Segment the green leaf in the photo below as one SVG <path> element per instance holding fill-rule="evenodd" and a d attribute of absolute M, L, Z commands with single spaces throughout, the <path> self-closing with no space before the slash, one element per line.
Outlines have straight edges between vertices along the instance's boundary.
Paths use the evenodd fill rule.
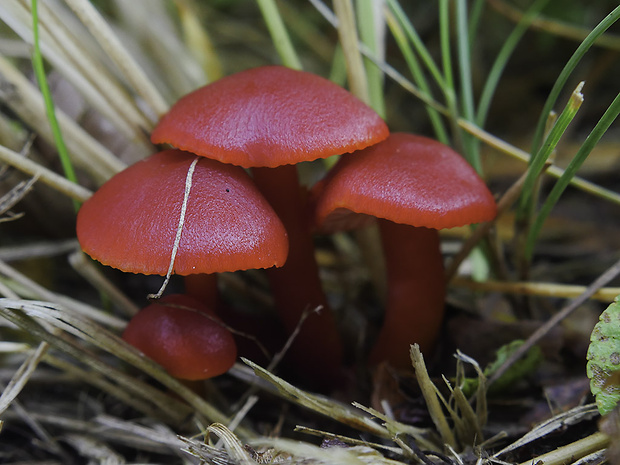
<path fill-rule="evenodd" d="M 524 378 L 533 372 L 538 366 L 542 360 L 542 352 L 539 346 L 533 346 L 524 357 L 512 365 L 512 367 L 496 380 L 489 388 L 490 394 L 507 391 L 518 381 Z M 487 378 L 491 377 L 503 364 L 524 342 L 523 340 L 516 340 L 504 345 L 497 350 L 495 360 L 489 363 L 484 370 L 484 376 Z M 468 378 L 463 381 L 461 388 L 467 396 L 471 396 L 477 388 L 479 382 L 477 378 Z"/>
<path fill-rule="evenodd" d="M 613 303 L 601 314 L 599 321 L 595 326 L 591 335 L 587 356 L 587 375 L 590 380 L 590 389 L 595 398 L 599 412 L 604 415 L 613 410 L 620 400 L 620 296 L 617 296 Z"/>

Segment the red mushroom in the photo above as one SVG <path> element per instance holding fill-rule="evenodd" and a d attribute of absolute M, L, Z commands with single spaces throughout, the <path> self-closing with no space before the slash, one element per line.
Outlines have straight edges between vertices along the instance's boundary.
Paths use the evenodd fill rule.
<path fill-rule="evenodd" d="M 343 156 L 321 185 L 316 204 L 316 221 L 324 230 L 338 228 L 352 221 L 359 222 L 360 218 L 350 219 L 352 213 L 378 217 L 388 276 L 388 292 L 384 323 L 370 356 L 371 364 L 388 360 L 396 368 L 410 367 L 408 346 L 416 341 L 427 353 L 436 341 L 443 316 L 445 289 L 442 258 L 439 248 L 438 229 L 454 227 L 491 220 L 496 216 L 496 205 L 491 193 L 472 167 L 458 154 L 448 147 L 429 138 L 396 132 L 383 142 L 351 156 Z"/>
<path fill-rule="evenodd" d="M 195 91 L 179 100 L 161 120 L 151 135 L 153 143 L 167 143 L 203 156 L 253 169 L 254 179 L 282 220 L 289 234 L 290 246 L 289 256 L 284 267 L 268 271 L 276 306 L 287 330 L 293 331 L 305 310 L 323 306 L 322 314 L 307 318 L 296 340 L 294 351 L 305 372 L 315 379 L 335 376 L 341 365 L 341 344 L 333 316 L 329 310 L 319 279 L 308 222 L 305 196 L 300 188 L 294 164 L 358 150 L 385 139 L 388 134 L 387 126 L 374 111 L 342 88 L 316 75 L 279 66 L 269 66 L 248 70 L 222 79 Z"/>
<path fill-rule="evenodd" d="M 83 205 L 78 213 L 76 230 L 79 242 L 84 252 L 104 264 L 129 272 L 160 275 L 166 275 L 170 265 L 184 200 L 188 170 L 196 159 L 195 155 L 177 150 L 168 150 L 153 155 L 133 165 L 111 178 Z M 200 157 L 195 165 L 173 270 L 178 275 L 207 274 L 208 292 L 212 297 L 206 304 L 211 307 L 215 301 L 216 290 L 214 273 L 281 266 L 286 258 L 288 246 L 287 235 L 281 222 L 243 169 Z"/>
<path fill-rule="evenodd" d="M 221 323 L 212 310 L 196 300 L 186 295 L 173 294 L 164 297 L 142 309 L 131 320 L 122 335 L 123 339 L 160 365 L 172 376 L 188 380 L 199 380 L 214 377 L 224 373 L 230 369 L 236 360 L 237 350 L 232 334 Z"/>

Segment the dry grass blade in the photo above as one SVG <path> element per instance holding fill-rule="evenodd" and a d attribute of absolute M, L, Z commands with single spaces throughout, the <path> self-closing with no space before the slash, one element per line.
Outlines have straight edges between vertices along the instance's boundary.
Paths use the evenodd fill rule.
<path fill-rule="evenodd" d="M 414 439 L 420 446 L 432 451 L 439 451 L 442 447 L 428 438 L 434 436 L 430 430 L 420 428 L 397 421 L 378 411 L 372 408 L 361 405 L 357 402 L 353 402 L 353 405 L 358 408 L 383 421 L 385 427 L 389 432 L 393 438 L 406 435 Z"/>
<path fill-rule="evenodd" d="M 40 343 L 36 350 L 30 354 L 17 371 L 6 388 L 5 388 L 0 396 L 0 416 L 4 413 L 19 394 L 28 381 L 47 351 L 49 347 L 47 343 Z"/>
<path fill-rule="evenodd" d="M 73 120 L 63 112 L 57 109 L 56 115 L 72 159 L 76 166 L 82 169 L 98 182 L 103 182 L 127 166 L 121 161 L 99 142 L 91 136 Z M 0 82 L 5 92 L 3 99 L 10 108 L 24 121 L 32 127 L 36 128 L 37 133 L 50 144 L 54 144 L 54 139 L 46 115 L 43 99 L 39 91 L 11 64 L 4 58 L 0 57 Z"/>
<path fill-rule="evenodd" d="M 578 423 L 581 421 L 595 417 L 599 413 L 595 404 L 589 404 L 587 405 L 578 407 L 557 415 L 546 421 L 536 426 L 530 431 L 513 443 L 494 454 L 492 458 L 499 458 L 509 452 L 519 448 L 536 440 L 544 437 L 548 434 L 570 425 Z"/>
<path fill-rule="evenodd" d="M 349 447 L 332 446 L 320 447 L 307 443 L 285 439 L 265 439 L 251 442 L 252 446 L 268 448 L 271 462 L 258 462 L 263 463 L 286 462 L 291 464 L 342 465 L 402 465 L 402 462 L 386 458 L 374 448 L 360 445 Z"/>
<path fill-rule="evenodd" d="M 87 316 L 93 320 L 110 328 L 121 329 L 125 328 L 126 322 L 108 313 L 77 300 L 52 292 L 37 283 L 0 259 L 0 274 L 10 279 L 21 288 L 17 292 L 24 296 L 32 297 L 63 305 L 68 311 L 73 313 Z"/>
<path fill-rule="evenodd" d="M 417 344 L 412 344 L 410 353 L 413 366 L 416 373 L 416 378 L 422 392 L 427 408 L 436 427 L 443 440 L 449 447 L 456 448 L 457 446 L 456 439 L 448 423 L 438 398 L 440 395 L 438 390 L 431 380 L 426 369 L 423 357 Z M 444 404 L 447 403 L 442 398 Z"/>
<path fill-rule="evenodd" d="M 541 282 L 508 282 L 489 280 L 482 282 L 476 281 L 469 279 L 458 277 L 452 280 L 450 284 L 455 287 L 460 287 L 482 292 L 499 292 L 507 294 L 536 296 L 558 298 L 574 298 L 579 296 L 587 290 L 586 286 Z M 611 302 L 618 295 L 620 295 L 620 287 L 601 287 L 588 298 L 607 303 Z"/>
<path fill-rule="evenodd" d="M 178 407 L 170 407 L 170 397 L 106 364 L 92 353 L 68 338 L 54 335 L 42 329 L 35 321 L 45 323 L 85 341 L 140 369 L 173 391 L 195 409 L 197 415 L 201 415 L 211 422 L 227 422 L 227 416 L 168 374 L 156 363 L 144 357 L 141 353 L 118 337 L 81 316 L 68 313 L 63 307 L 45 302 L 28 301 L 8 299 L 0 299 L 0 308 L 6 318 L 32 332 L 37 336 L 87 364 L 97 371 L 114 379 L 124 387 L 144 398 L 157 402 L 159 407 L 168 412 L 172 418 L 179 417 Z M 246 429 L 239 426 L 238 430 L 240 434 L 253 435 Z"/>
<path fill-rule="evenodd" d="M 0 198 L 0 216 L 4 215 L 20 201 L 32 188 L 37 179 L 36 177 L 33 177 L 29 180 L 20 182 L 16 185 L 7 193 Z M 16 215 L 10 215 L 9 218 L 0 219 L 0 221 L 8 219 L 14 219 Z"/>
<path fill-rule="evenodd" d="M 389 432 L 383 427 L 379 425 L 370 418 L 365 416 L 345 405 L 339 403 L 326 397 L 306 392 L 294 386 L 247 359 L 242 359 L 246 364 L 250 366 L 259 377 L 269 382 L 277 388 L 282 397 L 302 406 L 359 430 L 368 431 L 382 437 L 390 437 Z"/>
<path fill-rule="evenodd" d="M 62 176 L 39 164 L 5 147 L 0 145 L 0 160 L 10 165 L 27 174 L 35 177 L 42 182 L 57 190 L 59 192 L 71 198 L 82 202 L 88 199 L 92 195 L 91 191 L 81 186 L 71 182 Z"/>
<path fill-rule="evenodd" d="M 133 88 L 147 103 L 155 112 L 158 117 L 168 111 L 168 105 L 142 69 L 131 56 L 103 18 L 88 0 L 64 0 L 87 27 L 92 34 L 96 37 L 98 42 L 108 55 L 120 69 L 124 77 L 131 83 Z"/>

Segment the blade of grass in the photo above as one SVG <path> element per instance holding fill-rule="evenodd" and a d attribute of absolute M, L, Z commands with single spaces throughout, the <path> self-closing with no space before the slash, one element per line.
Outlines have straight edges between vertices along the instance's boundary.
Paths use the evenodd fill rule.
<path fill-rule="evenodd" d="M 386 20 L 391 33 L 399 48 L 406 62 L 413 79 L 418 88 L 430 98 L 432 98 L 430 85 L 428 83 L 418 60 L 409 42 L 413 43 L 417 35 L 408 19 L 401 10 L 397 13 L 403 15 L 402 17 L 398 16 L 391 10 L 386 12 Z M 426 105 L 426 110 L 429 116 L 429 119 L 434 129 L 437 139 L 444 144 L 449 144 L 449 139 L 441 114 L 433 107 Z M 391 3 L 396 3 L 394 7 L 400 9 L 400 6 L 394 0 L 387 0 Z"/>
<path fill-rule="evenodd" d="M 36 77 L 44 100 L 46 112 L 52 132 L 57 150 L 65 176 L 70 182 L 77 184 L 77 178 L 62 135 L 56 116 L 54 104 L 48 84 L 41 53 L 39 45 L 38 4 L 38 0 L 32 0 L 33 44 L 33 49 L 32 62 Z M 73 200 L 75 211 L 79 210 L 81 203 L 74 198 Z"/>
<path fill-rule="evenodd" d="M 65 0 L 66 4 L 71 8 L 96 39 L 100 45 L 116 65 L 133 88 L 155 112 L 159 117 L 168 111 L 168 105 L 141 67 L 138 65 L 108 24 L 101 16 L 92 3 L 86 0 Z"/>
<path fill-rule="evenodd" d="M 515 27 L 502 46 L 489 72 L 479 99 L 475 121 L 478 126 L 484 127 L 492 99 L 502 74 L 509 59 L 516 46 L 531 23 L 549 0 L 535 0 Z"/>
<path fill-rule="evenodd" d="M 343 50 L 346 64 L 349 87 L 353 94 L 365 103 L 370 104 L 370 98 L 367 78 L 360 50 L 353 5 L 351 0 L 335 0 L 333 4 L 335 13 L 338 21 L 337 27 L 339 40 Z"/>
<path fill-rule="evenodd" d="M 85 202 L 92 194 L 92 192 L 78 184 L 72 182 L 39 164 L 3 146 L 0 146 L 0 160 L 16 168 L 25 173 L 35 177 L 42 182 L 62 193 L 68 196 L 77 202 Z"/>
<path fill-rule="evenodd" d="M 357 6 L 358 20 L 357 20 L 361 42 L 376 56 L 383 60 L 385 56 L 385 17 L 382 12 L 384 7 L 383 0 L 357 0 Z M 363 61 L 367 78 L 369 98 L 370 106 L 384 119 L 386 115 L 383 86 L 384 78 L 382 70 L 371 60 L 365 57 Z"/>
<path fill-rule="evenodd" d="M 440 88 L 444 89 L 446 85 L 442 71 L 435 63 L 430 53 L 417 33 L 415 28 L 398 2 L 398 0 L 387 0 L 390 11 L 396 19 L 399 25 L 403 30 L 411 43 L 415 51 L 420 57 L 421 62 L 422 62 Z"/>
<path fill-rule="evenodd" d="M 570 183 L 583 163 L 601 138 L 616 119 L 620 113 L 620 94 L 618 94 L 594 128 L 590 133 L 567 167 L 562 175 L 557 181 L 541 207 L 530 229 L 526 243 L 527 245 L 525 251 L 527 256 L 531 257 L 534 245 L 546 219 L 566 188 Z"/>
<path fill-rule="evenodd" d="M 450 20 L 450 0 L 439 0 L 439 7 L 440 44 L 444 84 L 443 89 L 447 110 L 447 115 L 450 121 L 453 140 L 453 144 L 457 150 L 462 152 L 462 145 L 461 131 L 457 123 L 460 114 L 458 109 L 454 79 L 453 61 L 450 34 L 451 27 Z"/>
<path fill-rule="evenodd" d="M 462 117 L 467 120 L 471 121 L 475 121 L 475 107 L 473 93 L 471 53 L 470 52 L 470 39 L 468 35 L 469 29 L 467 2 L 459 1 L 455 2 L 456 24 L 456 44 L 457 58 L 459 67 L 458 69 L 460 88 L 460 106 Z M 479 150 L 474 138 L 470 134 L 460 131 L 463 148 L 463 154 L 468 161 L 478 173 L 482 173 L 482 167 Z"/>
<path fill-rule="evenodd" d="M 477 35 L 482 15 L 484 10 L 485 4 L 485 0 L 473 0 L 472 4 L 468 22 L 468 34 L 469 41 L 468 45 L 470 55 L 474 50 L 475 46 L 476 42 L 475 42 Z"/>
<path fill-rule="evenodd" d="M 583 96 L 581 92 L 584 84 L 582 81 L 572 93 L 567 104 L 554 125 L 542 146 L 530 160 L 530 167 L 524 184 L 522 193 L 517 212 L 517 220 L 526 216 L 532 211 L 532 193 L 537 179 L 542 171 L 545 164 L 557 145 L 568 126 L 575 116 L 583 101 Z"/>
<path fill-rule="evenodd" d="M 421 391 L 428 410 L 432 420 L 445 444 L 453 448 L 457 447 L 456 439 L 441 406 L 440 399 L 445 404 L 442 397 L 437 388 L 430 378 L 425 366 L 424 358 L 417 344 L 410 345 L 410 355 L 413 367 L 416 375 L 416 379 Z"/>
<path fill-rule="evenodd" d="M 566 64 L 557 79 L 546 101 L 537 124 L 532 143 L 532 153 L 537 152 L 543 141 L 545 124 L 548 116 L 556 102 L 559 95 L 571 74 L 589 49 L 600 36 L 620 18 L 620 6 L 618 6 L 598 24 L 582 42 Z"/>
<path fill-rule="evenodd" d="M 101 183 L 126 167 L 126 165 L 59 108 L 56 108 L 55 113 L 75 165 L 90 175 L 97 183 Z M 36 87 L 7 60 L 0 56 L 0 82 L 8 91 L 3 102 L 15 112 L 24 123 L 30 127 L 35 128 L 38 134 L 50 144 L 54 145 L 54 137 L 45 114 L 45 105 L 42 95 Z"/>
<path fill-rule="evenodd" d="M 257 0 L 257 2 L 272 39 L 274 45 L 283 65 L 293 69 L 302 70 L 302 65 L 293 46 L 277 6 L 274 0 Z"/>

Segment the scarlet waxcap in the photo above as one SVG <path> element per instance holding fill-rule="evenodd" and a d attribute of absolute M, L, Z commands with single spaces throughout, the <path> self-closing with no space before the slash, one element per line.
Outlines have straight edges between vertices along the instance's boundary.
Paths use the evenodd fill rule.
<path fill-rule="evenodd" d="M 280 66 L 265 66 L 251 69 L 226 77 L 194 91 L 180 99 L 160 121 L 151 135 L 151 141 L 156 144 L 167 143 L 173 146 L 199 155 L 244 167 L 273 167 L 318 159 L 362 149 L 386 138 L 389 132 L 386 124 L 372 109 L 341 87 L 317 75 Z"/>
<path fill-rule="evenodd" d="M 181 379 L 196 380 L 210 378 L 224 373 L 230 369 L 236 360 L 237 352 L 235 341 L 229 330 L 224 327 L 212 311 L 193 298 L 183 295 L 170 295 L 162 298 L 139 311 L 130 321 L 123 334 L 123 339 L 163 367 L 171 375 Z"/>
<path fill-rule="evenodd" d="M 497 208 L 493 197 L 484 182 L 466 160 L 449 147 L 429 138 L 405 133 L 393 133 L 384 141 L 350 156 L 344 155 L 330 172 L 326 180 L 319 185 L 316 203 L 316 222 L 322 230 L 340 229 L 337 223 L 350 225 L 354 222 L 359 222 L 361 218 L 352 218 L 351 212 L 382 218 L 398 223 L 437 229 L 449 228 L 492 220 L 496 216 Z"/>
<path fill-rule="evenodd" d="M 168 271 L 182 208 L 188 169 L 196 157 L 192 154 L 176 150 L 168 150 L 153 155 L 136 163 L 113 177 L 82 205 L 77 217 L 77 237 L 84 252 L 102 263 L 124 271 L 145 274 L 165 275 Z M 174 264 L 174 273 L 181 275 L 235 271 L 284 265 L 288 251 L 287 234 L 280 220 L 243 169 L 200 157 L 193 174 L 182 231 Z"/>

